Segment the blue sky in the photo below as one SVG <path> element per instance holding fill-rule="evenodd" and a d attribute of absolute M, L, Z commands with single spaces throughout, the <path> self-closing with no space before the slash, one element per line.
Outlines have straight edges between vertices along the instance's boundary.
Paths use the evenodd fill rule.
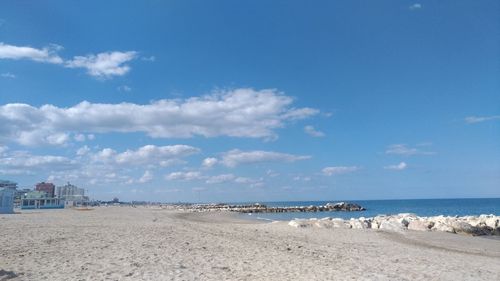
<path fill-rule="evenodd" d="M 455 1 L 203 1 L 30 1 L 3 1 L 0 7 L 0 178 L 14 180 L 22 187 L 30 187 L 42 180 L 61 185 L 68 181 L 85 188 L 97 199 L 176 201 L 253 201 L 481 197 L 500 197 L 500 3 L 496 1 Z"/>

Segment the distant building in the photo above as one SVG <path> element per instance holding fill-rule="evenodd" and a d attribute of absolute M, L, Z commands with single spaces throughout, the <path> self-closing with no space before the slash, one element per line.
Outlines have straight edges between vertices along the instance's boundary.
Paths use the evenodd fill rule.
<path fill-rule="evenodd" d="M 50 197 L 45 191 L 32 191 L 25 194 L 25 196 L 21 200 L 20 205 L 21 209 L 55 209 L 64 208 L 65 204 L 64 200 L 57 198 Z"/>
<path fill-rule="evenodd" d="M 0 180 L 0 188 L 2 188 L 13 189 L 13 190 L 17 189 L 17 183 L 11 181 L 5 180 Z"/>
<path fill-rule="evenodd" d="M 43 191 L 39 191 L 35 190 L 36 191 L 30 191 L 24 194 L 23 199 L 38 199 L 47 198 L 51 198 L 47 192 Z"/>
<path fill-rule="evenodd" d="M 24 198 L 27 194 L 28 193 L 33 191 L 30 189 L 26 189 L 26 188 L 24 189 L 16 190 L 15 195 L 15 199 L 14 197 L 15 202 L 19 203 L 22 198 Z"/>
<path fill-rule="evenodd" d="M 68 182 L 66 185 L 57 187 L 56 192 L 57 198 L 62 199 L 64 200 L 67 207 L 69 207 L 87 204 L 89 200 L 87 196 L 85 196 L 85 190 L 76 186 L 71 184 Z"/>
<path fill-rule="evenodd" d="M 14 206 L 14 201 L 15 189 L 3 187 L 0 187 L 0 214 L 11 214 L 15 212 L 13 210 Z"/>
<path fill-rule="evenodd" d="M 52 183 L 48 183 L 42 182 L 36 184 L 35 189 L 37 191 L 43 191 L 47 193 L 49 198 L 54 198 L 55 194 L 55 185 Z"/>

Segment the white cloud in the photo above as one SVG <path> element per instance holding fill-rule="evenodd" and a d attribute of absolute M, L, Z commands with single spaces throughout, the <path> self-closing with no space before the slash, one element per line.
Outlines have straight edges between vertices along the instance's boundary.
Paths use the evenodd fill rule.
<path fill-rule="evenodd" d="M 235 167 L 242 164 L 248 164 L 264 162 L 293 162 L 301 160 L 310 159 L 310 156 L 304 156 L 288 154 L 270 151 L 262 151 L 258 150 L 254 151 L 243 151 L 236 149 L 223 153 L 222 159 L 220 161 L 222 164 L 228 167 Z"/>
<path fill-rule="evenodd" d="M 299 120 L 304 119 L 311 116 L 318 114 L 320 112 L 316 109 L 310 108 L 301 108 L 299 109 L 292 109 L 285 113 L 283 116 L 284 119 L 295 120 Z"/>
<path fill-rule="evenodd" d="M 260 187 L 264 186 L 264 182 L 262 178 L 256 179 L 245 177 L 238 177 L 234 179 L 234 182 L 240 184 L 246 184 L 250 186 L 251 187 Z"/>
<path fill-rule="evenodd" d="M 162 168 L 169 165 L 183 163 L 182 158 L 187 157 L 192 154 L 197 153 L 200 149 L 185 145 L 159 146 L 151 145 L 147 145 L 134 150 L 130 148 L 122 153 L 110 148 L 106 148 L 93 152 L 88 146 L 84 146 L 77 150 L 75 158 L 71 162 L 75 164 L 74 168 L 63 171 L 59 169 L 50 169 L 52 177 L 60 181 L 78 181 L 93 185 L 108 184 L 123 184 L 146 183 L 153 179 L 153 170 Z M 136 179 L 130 176 L 141 171 L 144 173 L 140 178 Z"/>
<path fill-rule="evenodd" d="M 475 116 L 470 116 L 465 118 L 465 122 L 468 124 L 471 124 L 483 122 L 487 121 L 500 120 L 500 115 L 494 115 L 492 116 L 481 116 L 483 117 Z"/>
<path fill-rule="evenodd" d="M 0 74 L 1 77 L 6 78 L 13 79 L 17 77 L 17 76 L 9 72 L 5 72 L 5 73 Z"/>
<path fill-rule="evenodd" d="M 63 47 L 56 45 L 50 45 L 41 49 L 24 46 L 21 47 L 12 45 L 5 44 L 2 42 L 0 42 L 0 59 L 9 59 L 16 60 L 25 59 L 32 60 L 38 62 L 42 62 L 56 64 L 63 64 L 63 59 L 55 53 Z"/>
<path fill-rule="evenodd" d="M 241 177 L 236 176 L 233 174 L 223 174 L 211 176 L 204 175 L 198 171 L 190 171 L 186 172 L 179 171 L 173 172 L 165 176 L 166 181 L 197 181 L 204 180 L 206 184 L 223 184 L 232 183 L 244 185 L 247 185 L 251 187 L 259 187 L 264 185 L 264 182 L 262 178 L 254 179 L 255 178 Z"/>
<path fill-rule="evenodd" d="M 90 152 L 90 148 L 86 145 L 82 147 L 77 150 L 76 153 L 78 156 L 82 156 L 88 154 Z"/>
<path fill-rule="evenodd" d="M 61 145 L 66 143 L 69 139 L 69 135 L 66 133 L 53 133 L 55 134 L 48 135 L 46 138 L 47 143 L 53 145 Z"/>
<path fill-rule="evenodd" d="M 6 146 L 0 145 L 0 155 L 1 155 L 8 150 L 8 147 Z"/>
<path fill-rule="evenodd" d="M 209 177 L 206 181 L 206 183 L 211 184 L 217 184 L 230 182 L 234 180 L 235 178 L 236 177 L 232 174 L 220 174 L 222 175 L 213 176 Z"/>
<path fill-rule="evenodd" d="M 280 175 L 280 174 L 274 171 L 269 169 L 269 170 L 266 171 L 266 175 L 269 177 L 276 177 Z"/>
<path fill-rule="evenodd" d="M 359 170 L 360 168 L 356 166 L 334 166 L 332 167 L 326 167 L 323 169 L 322 170 L 323 175 L 330 176 L 334 175 L 338 175 L 350 173 L 354 172 Z"/>
<path fill-rule="evenodd" d="M 132 88 L 126 85 L 121 85 L 123 86 L 119 86 L 118 89 L 117 87 L 118 91 L 123 92 L 128 92 L 132 91 Z"/>
<path fill-rule="evenodd" d="M 202 166 L 206 168 L 210 168 L 217 164 L 218 163 L 218 159 L 216 158 L 208 157 L 210 158 L 205 158 L 202 163 Z"/>
<path fill-rule="evenodd" d="M 169 181 L 174 180 L 187 181 L 200 180 L 205 178 L 206 177 L 202 176 L 200 172 L 194 171 L 191 171 L 187 172 L 173 172 L 169 174 L 164 178 Z"/>
<path fill-rule="evenodd" d="M 150 145 L 146 145 L 137 149 L 129 149 L 123 152 L 119 152 L 110 148 L 106 148 L 93 152 L 88 146 L 84 146 L 77 150 L 76 157 L 73 162 L 79 164 L 74 169 L 66 171 L 52 170 L 51 176 L 56 179 L 62 181 L 82 181 L 92 185 L 107 184 L 122 184 L 145 183 L 150 182 L 153 178 L 153 170 L 162 168 L 169 165 L 183 163 L 182 159 L 200 151 L 199 149 L 191 146 L 183 145 L 160 146 Z M 142 176 L 135 180 L 131 175 L 140 171 L 144 171 Z M 146 171 L 142 170 L 146 167 Z"/>
<path fill-rule="evenodd" d="M 69 68 L 83 68 L 87 69 L 87 73 L 92 76 L 105 79 L 115 76 L 120 76 L 124 75 L 130 71 L 130 67 L 126 63 L 136 58 L 137 54 L 135 51 L 121 52 L 116 51 L 114 52 L 108 52 L 100 53 L 96 55 L 76 56 L 71 60 L 66 61 L 65 66 Z"/>
<path fill-rule="evenodd" d="M 148 57 L 141 57 L 141 60 L 146 61 L 153 62 L 157 59 L 156 58 L 155 56 L 152 56 Z"/>
<path fill-rule="evenodd" d="M 86 136 L 83 134 L 77 134 L 74 136 L 74 140 L 80 142 L 82 142 L 86 140 Z"/>
<path fill-rule="evenodd" d="M 407 164 L 404 162 L 400 162 L 399 164 L 395 165 L 393 165 L 385 166 L 384 169 L 393 170 L 403 170 L 407 168 Z"/>
<path fill-rule="evenodd" d="M 145 183 L 149 182 L 153 180 L 153 176 L 152 172 L 151 172 L 148 170 L 146 170 L 143 175 L 138 181 L 140 183 Z"/>
<path fill-rule="evenodd" d="M 419 3 L 415 3 L 409 6 L 410 11 L 411 10 L 417 10 L 422 9 L 423 6 Z"/>
<path fill-rule="evenodd" d="M 410 147 L 405 144 L 395 144 L 388 146 L 388 147 L 385 152 L 386 154 L 401 155 L 405 156 L 420 155 L 432 155 L 436 153 L 434 152 L 428 151 L 424 151 L 415 147 Z"/>
<path fill-rule="evenodd" d="M 19 173 L 31 174 L 37 171 L 67 170 L 74 169 L 79 165 L 77 162 L 66 157 L 50 155 L 34 155 L 26 151 L 14 151 L 0 155 L 0 169 L 4 173 L 21 174 Z"/>
<path fill-rule="evenodd" d="M 44 105 L 40 107 L 35 107 L 25 104 L 14 103 L 0 106 L 0 140 L 12 141 L 25 145 L 57 144 L 65 138 L 57 138 L 57 142 L 51 141 L 52 135 L 72 133 L 76 134 L 84 132 L 92 133 L 129 132 L 143 132 L 154 138 L 187 138 L 195 136 L 214 137 L 221 136 L 259 138 L 276 138 L 275 129 L 282 128 L 292 119 L 309 117 L 317 113 L 317 110 L 304 110 L 304 114 L 295 114 L 299 109 L 290 109 L 293 99 L 273 90 L 236 89 L 204 96 L 185 99 L 163 100 L 144 105 L 131 103 L 109 104 L 101 104 L 84 102 L 68 108 L 57 107 L 53 105 Z"/>
<path fill-rule="evenodd" d="M 182 158 L 199 152 L 199 149 L 191 146 L 185 145 L 157 146 L 153 145 L 146 145 L 136 150 L 126 150 L 125 152 L 119 153 L 112 149 L 108 148 L 103 149 L 93 155 L 93 160 L 106 163 L 113 163 L 127 165 L 159 165 L 166 166 L 162 163 L 165 161 L 170 161 Z"/>
<path fill-rule="evenodd" d="M 317 130 L 312 126 L 308 125 L 304 127 L 304 132 L 311 136 L 316 137 L 323 137 L 326 135 L 322 132 Z"/>
<path fill-rule="evenodd" d="M 121 52 L 120 51 L 106 52 L 95 54 L 90 54 L 86 56 L 76 56 L 70 60 L 65 60 L 56 53 L 64 48 L 58 45 L 52 44 L 41 49 L 38 49 L 26 46 L 17 46 L 5 44 L 0 41 L 0 59 L 6 59 L 19 60 L 23 59 L 46 63 L 56 64 L 61 65 L 67 68 L 82 68 L 86 69 L 89 75 L 102 79 L 108 79 L 114 76 L 120 76 L 124 75 L 130 71 L 130 66 L 125 63 L 137 58 L 137 52 L 133 51 Z"/>
<path fill-rule="evenodd" d="M 311 181 L 311 177 L 303 176 L 296 176 L 292 178 L 294 179 L 292 180 L 297 181 L 304 181 L 306 182 Z"/>

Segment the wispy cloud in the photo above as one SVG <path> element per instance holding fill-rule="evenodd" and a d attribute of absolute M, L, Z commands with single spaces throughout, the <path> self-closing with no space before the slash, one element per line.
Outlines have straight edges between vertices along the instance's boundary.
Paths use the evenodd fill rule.
<path fill-rule="evenodd" d="M 38 49 L 26 46 L 17 46 L 5 44 L 2 42 L 0 42 L 0 59 L 10 59 L 15 60 L 26 59 L 38 62 L 50 63 L 55 64 L 61 64 L 64 62 L 62 58 L 57 55 L 57 52 L 63 48 L 58 45 L 50 45 L 41 49 Z"/>
<path fill-rule="evenodd" d="M 267 162 L 294 162 L 302 160 L 310 159 L 311 156 L 296 155 L 290 154 L 271 151 L 263 151 L 259 150 L 251 151 L 243 151 L 236 149 L 223 153 L 222 159 L 220 161 L 222 164 L 228 167 L 235 167 L 244 164 L 249 164 Z"/>
<path fill-rule="evenodd" d="M 16 75 L 9 72 L 4 72 L 6 73 L 1 73 L 0 76 L 4 78 L 6 78 L 13 79 L 17 77 Z"/>
<path fill-rule="evenodd" d="M 182 181 L 187 181 L 200 180 L 205 178 L 200 172 L 196 171 L 183 172 L 179 171 L 180 172 L 173 172 L 165 176 L 165 179 L 169 181 L 175 180 Z"/>
<path fill-rule="evenodd" d="M 71 60 L 66 61 L 65 66 L 69 68 L 82 68 L 86 69 L 88 74 L 97 78 L 108 79 L 114 76 L 120 76 L 124 75 L 130 71 L 130 66 L 125 63 L 137 58 L 137 52 L 133 51 L 123 52 L 110 52 L 100 53 L 96 55 L 78 56 L 75 57 Z"/>
<path fill-rule="evenodd" d="M 119 86 L 118 89 L 117 87 L 118 91 L 123 92 L 128 92 L 132 91 L 132 88 L 126 85 L 121 85 L 123 86 Z"/>
<path fill-rule="evenodd" d="M 153 180 L 154 177 L 152 172 L 148 170 L 147 169 L 138 181 L 140 183 L 147 183 Z"/>
<path fill-rule="evenodd" d="M 360 168 L 356 166 L 333 166 L 329 167 L 326 167 L 322 169 L 322 174 L 326 176 L 338 175 L 351 173 L 359 170 Z"/>
<path fill-rule="evenodd" d="M 431 155 L 435 154 L 435 152 L 427 151 L 425 151 L 420 148 L 415 147 L 411 147 L 405 144 L 395 144 L 388 146 L 388 147 L 385 152 L 386 154 L 401 155 L 405 156 L 420 155 Z"/>
<path fill-rule="evenodd" d="M 5 153 L 0 155 L 0 174 L 32 174 L 43 171 L 48 172 L 55 170 L 65 171 L 77 168 L 80 165 L 77 161 L 63 156 L 47 155 L 34 155 L 27 151 L 5 151 Z"/>
<path fill-rule="evenodd" d="M 154 146 L 156 145 L 146 145 L 135 150 L 129 149 L 120 153 L 110 148 L 103 149 L 93 154 L 92 157 L 94 161 L 114 164 L 133 165 L 154 165 L 167 166 L 171 163 L 182 158 L 198 153 L 200 151 L 198 148 L 186 145 Z"/>
<path fill-rule="evenodd" d="M 211 184 L 216 184 L 225 183 L 233 181 L 237 177 L 232 174 L 222 174 L 220 175 L 212 176 L 207 179 L 206 182 L 206 183 Z"/>
<path fill-rule="evenodd" d="M 141 57 L 141 60 L 146 61 L 152 62 L 156 61 L 156 57 L 154 56 L 151 56 L 147 57 Z"/>
<path fill-rule="evenodd" d="M 202 162 L 202 166 L 206 168 L 210 168 L 214 166 L 218 163 L 218 159 L 217 158 L 209 157 L 210 158 L 205 158 Z"/>
<path fill-rule="evenodd" d="M 468 124 L 480 123 L 483 122 L 496 120 L 500 120 L 500 115 L 495 115 L 491 116 L 470 116 L 465 118 L 465 122 Z"/>
<path fill-rule="evenodd" d="M 317 130 L 313 127 L 314 126 L 308 125 L 304 127 L 304 132 L 311 136 L 316 137 L 323 137 L 326 135 L 322 132 Z"/>
<path fill-rule="evenodd" d="M 124 75 L 130 71 L 130 66 L 126 63 L 137 58 L 137 52 L 133 51 L 119 52 L 120 51 L 97 53 L 99 54 L 91 54 L 84 56 L 76 56 L 72 59 L 66 60 L 59 56 L 58 53 L 64 47 L 54 44 L 49 45 L 40 49 L 35 48 L 28 46 L 19 46 L 11 45 L 0 42 L 0 59 L 4 59 L 19 60 L 23 59 L 38 62 L 55 64 L 63 66 L 67 68 L 82 68 L 86 69 L 89 75 L 100 79 L 108 79 L 116 76 L 120 76 Z"/>
<path fill-rule="evenodd" d="M 395 165 L 389 165 L 384 167 L 384 169 L 393 170 L 403 170 L 407 168 L 407 164 L 404 162 L 400 162 L 399 164 Z"/>
<path fill-rule="evenodd" d="M 409 6 L 410 11 L 411 10 L 418 10 L 423 8 L 422 4 L 418 3 L 415 3 Z"/>
<path fill-rule="evenodd" d="M 299 118 L 305 118 L 315 115 L 318 111 L 314 109 L 291 108 L 294 99 L 274 90 L 236 89 L 204 96 L 185 99 L 161 100 L 144 105 L 131 103 L 107 104 L 84 102 L 68 108 L 46 105 L 36 107 L 26 104 L 14 103 L 0 106 L 0 141 L 12 141 L 24 145 L 62 144 L 69 139 L 70 134 L 92 133 L 131 132 L 143 132 L 154 138 L 189 138 L 194 136 L 215 137 L 221 136 L 255 138 L 278 138 L 275 129 L 282 128 L 286 123 Z"/>
<path fill-rule="evenodd" d="M 76 165 L 70 169 L 62 170 L 56 168 L 51 168 L 52 164 L 45 165 L 53 180 L 64 181 L 78 181 L 86 184 L 93 185 L 107 184 L 111 183 L 118 184 L 143 184 L 153 181 L 155 170 L 161 170 L 168 166 L 177 165 L 184 165 L 184 160 L 191 155 L 199 152 L 199 149 L 188 145 L 176 145 L 164 146 L 146 145 L 135 149 L 128 149 L 122 152 L 109 148 L 94 150 L 85 145 L 77 150 L 73 159 L 68 158 L 68 161 Z M 37 172 L 35 169 L 25 169 L 28 171 Z M 0 163 L 4 161 L 0 158 Z"/>

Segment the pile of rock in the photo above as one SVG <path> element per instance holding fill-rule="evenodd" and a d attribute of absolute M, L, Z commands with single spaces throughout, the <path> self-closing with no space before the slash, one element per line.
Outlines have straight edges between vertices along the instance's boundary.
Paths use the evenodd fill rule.
<path fill-rule="evenodd" d="M 421 231 L 437 231 L 464 234 L 476 236 L 479 235 L 500 235 L 500 216 L 491 215 L 469 216 L 460 217 L 456 216 L 453 217 L 445 216 L 420 217 L 414 214 L 406 213 L 402 214 L 387 216 L 377 216 L 373 218 L 363 218 L 346 220 L 338 218 L 308 219 L 296 219 L 289 222 L 289 226 L 298 227 L 337 228 L 370 229 L 377 229 L 400 232 L 408 230 Z"/>
<path fill-rule="evenodd" d="M 178 208 L 181 210 L 186 210 L 198 212 L 213 211 L 229 211 L 245 213 L 273 213 L 296 212 L 315 212 L 338 211 L 363 211 L 367 209 L 357 204 L 342 202 L 337 203 L 328 203 L 323 206 L 317 206 L 313 205 L 307 206 L 296 206 L 276 207 L 272 207 L 257 203 L 249 205 L 240 205 L 218 204 L 203 204 L 183 205 Z"/>

